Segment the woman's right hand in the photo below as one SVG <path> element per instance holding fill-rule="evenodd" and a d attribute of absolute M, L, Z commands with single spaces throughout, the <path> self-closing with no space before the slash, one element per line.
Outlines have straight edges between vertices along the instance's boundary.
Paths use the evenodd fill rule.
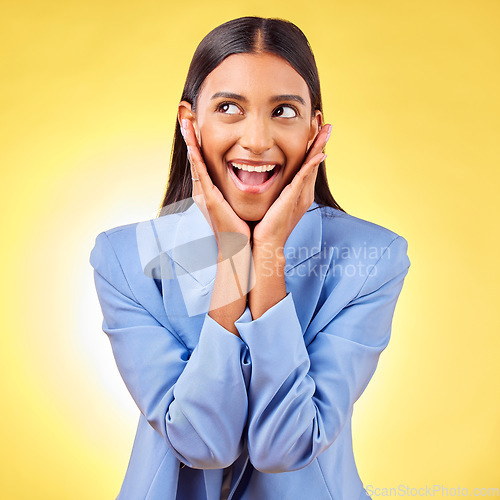
<path fill-rule="evenodd" d="M 250 241 L 251 232 L 248 224 L 237 215 L 217 187 L 213 183 L 207 171 L 194 130 L 192 123 L 188 119 L 183 119 L 182 122 L 181 130 L 188 149 L 188 155 L 191 166 L 191 172 L 193 180 L 193 186 L 192 195 L 195 202 L 204 215 L 213 230 L 219 246 L 219 255 L 224 256 L 231 256 L 230 249 L 224 248 L 231 245 L 231 238 L 224 238 L 224 234 L 229 235 L 236 233 L 243 235 Z"/>
<path fill-rule="evenodd" d="M 192 197 L 212 228 L 218 244 L 217 272 L 212 292 L 209 310 L 209 315 L 227 330 L 240 337 L 234 323 L 242 314 L 246 307 L 248 291 L 250 287 L 250 275 L 252 256 L 250 241 L 251 233 L 249 225 L 237 215 L 217 187 L 213 183 L 207 171 L 196 137 L 192 123 L 184 118 L 181 130 L 187 146 L 193 180 Z"/>

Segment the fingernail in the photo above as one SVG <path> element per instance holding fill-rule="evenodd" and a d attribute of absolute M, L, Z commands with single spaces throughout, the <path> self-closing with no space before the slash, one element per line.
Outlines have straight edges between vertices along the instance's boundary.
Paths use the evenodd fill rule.
<path fill-rule="evenodd" d="M 329 125 L 329 128 L 326 140 L 328 141 L 331 135 L 332 130 L 333 126 L 331 125 Z"/>

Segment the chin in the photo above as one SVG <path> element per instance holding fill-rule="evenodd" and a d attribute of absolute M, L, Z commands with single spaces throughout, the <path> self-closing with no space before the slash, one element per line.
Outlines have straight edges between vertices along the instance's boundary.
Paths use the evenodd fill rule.
<path fill-rule="evenodd" d="M 265 215 L 269 207 L 260 208 L 255 206 L 246 207 L 238 206 L 232 207 L 235 212 L 238 216 L 241 219 L 248 222 L 257 222 L 261 220 Z"/>
<path fill-rule="evenodd" d="M 236 211 L 236 212 L 239 218 L 247 222 L 256 222 L 261 221 L 265 214 L 265 211 L 262 215 L 254 213 L 249 213 L 245 211 L 241 212 Z"/>

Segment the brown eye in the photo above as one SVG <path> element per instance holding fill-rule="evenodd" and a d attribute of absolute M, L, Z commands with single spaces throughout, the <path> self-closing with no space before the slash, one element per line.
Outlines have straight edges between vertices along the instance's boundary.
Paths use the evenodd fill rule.
<path fill-rule="evenodd" d="M 298 114 L 296 110 L 296 109 L 291 106 L 285 105 L 276 108 L 274 112 L 274 116 L 276 116 L 286 118 L 292 118 L 297 116 Z"/>
<path fill-rule="evenodd" d="M 217 107 L 217 111 L 226 114 L 233 115 L 240 114 L 240 110 L 239 109 L 235 104 L 229 103 L 222 103 Z"/>

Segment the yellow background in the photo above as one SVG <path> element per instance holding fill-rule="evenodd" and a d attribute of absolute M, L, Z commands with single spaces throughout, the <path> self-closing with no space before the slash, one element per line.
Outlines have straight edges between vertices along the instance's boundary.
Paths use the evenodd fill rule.
<path fill-rule="evenodd" d="M 102 325 L 88 257 L 96 235 L 103 229 L 155 217 L 165 186 L 176 107 L 194 48 L 208 31 L 224 21 L 244 15 L 281 16 L 299 24 L 311 42 L 320 72 L 326 118 L 335 127 L 328 149 L 328 174 L 335 198 L 348 212 L 392 229 L 408 239 L 411 265 L 394 317 L 392 339 L 367 390 L 356 405 L 353 423 L 355 453 L 362 481 L 374 487 L 441 485 L 448 488 L 500 488 L 499 311 L 498 227 L 499 203 L 499 2 L 495 0 L 261 1 L 249 1 L 240 6 L 235 1 L 133 2 L 128 0 L 42 1 L 3 0 L 1 20 L 0 106 L 1 118 L 1 350 L 0 498 L 10 499 L 112 499 L 117 495 L 129 459 L 138 413 L 119 376 Z"/>

